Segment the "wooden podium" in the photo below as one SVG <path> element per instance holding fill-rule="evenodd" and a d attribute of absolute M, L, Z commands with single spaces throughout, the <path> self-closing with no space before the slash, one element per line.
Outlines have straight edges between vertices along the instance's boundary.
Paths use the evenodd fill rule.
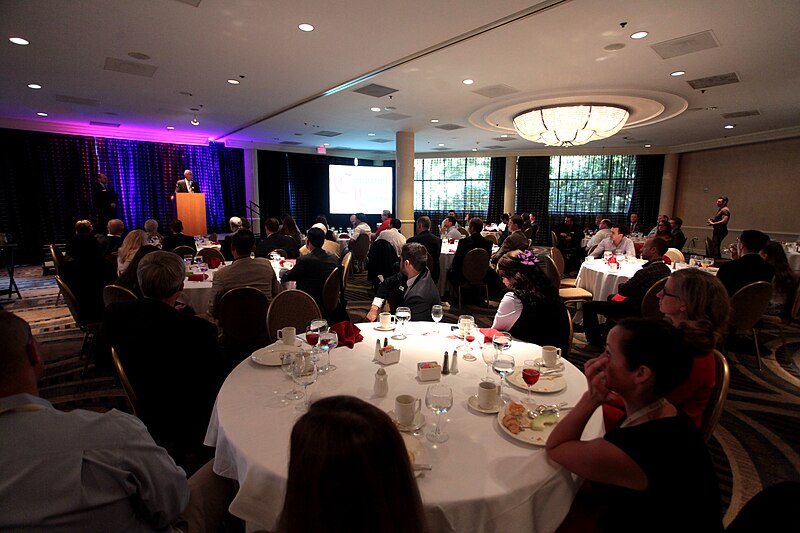
<path fill-rule="evenodd" d="M 184 234 L 193 236 L 202 235 L 207 235 L 205 196 L 203 193 L 176 193 L 177 214 L 177 218 L 182 221 L 184 229 Z"/>

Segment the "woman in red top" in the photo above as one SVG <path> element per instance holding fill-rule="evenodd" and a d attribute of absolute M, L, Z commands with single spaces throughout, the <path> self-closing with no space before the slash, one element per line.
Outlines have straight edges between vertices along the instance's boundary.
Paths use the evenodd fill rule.
<path fill-rule="evenodd" d="M 726 289 L 714 275 L 695 268 L 686 268 L 674 272 L 669 278 L 664 288 L 658 294 L 660 310 L 669 318 L 673 325 L 683 330 L 687 343 L 700 347 L 705 355 L 694 358 L 691 371 L 687 381 L 665 396 L 671 403 L 685 412 L 699 429 L 702 423 L 704 411 L 716 383 L 716 371 L 713 350 L 723 334 L 727 325 L 729 312 L 729 301 Z M 604 420 L 607 428 L 612 428 L 625 413 L 623 404 L 619 398 L 615 397 L 603 406 Z"/>

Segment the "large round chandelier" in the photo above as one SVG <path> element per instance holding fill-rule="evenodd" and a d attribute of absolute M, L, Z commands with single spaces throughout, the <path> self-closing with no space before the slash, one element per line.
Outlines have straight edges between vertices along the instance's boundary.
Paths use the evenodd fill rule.
<path fill-rule="evenodd" d="M 573 104 L 542 107 L 529 110 L 514 117 L 513 124 L 519 135 L 528 140 L 551 146 L 574 146 L 613 136 L 624 126 L 630 114 L 625 108 L 606 104 Z"/>

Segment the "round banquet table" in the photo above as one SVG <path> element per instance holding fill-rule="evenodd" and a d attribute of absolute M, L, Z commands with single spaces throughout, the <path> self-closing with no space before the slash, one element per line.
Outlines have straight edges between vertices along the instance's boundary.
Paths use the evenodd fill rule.
<path fill-rule="evenodd" d="M 641 269 L 645 261 L 641 260 L 623 262 L 618 270 L 612 271 L 603 259 L 597 259 L 593 261 L 583 261 L 576 280 L 576 286 L 587 290 L 591 292 L 595 301 L 605 301 L 609 295 L 616 294 L 619 285 L 629 280 L 637 271 Z"/>
<path fill-rule="evenodd" d="M 475 393 L 486 368 L 477 348 L 477 362 L 459 360 L 459 374 L 442 376 L 441 382 L 453 388 L 454 406 L 444 417 L 443 429 L 449 436 L 448 442 L 433 445 L 425 437 L 436 417 L 424 407 L 425 392 L 430 383 L 416 380 L 416 362 L 442 360 L 444 350 L 452 351 L 462 341 L 439 333 L 427 334 L 435 329 L 433 322 L 413 322 L 407 325 L 408 339 L 391 342 L 401 350 L 400 363 L 386 367 L 390 393 L 384 398 L 373 397 L 374 374 L 380 366 L 372 361 L 376 341 L 390 334 L 374 330 L 375 324 L 358 324 L 364 339 L 353 348 L 339 347 L 332 351 L 331 360 L 339 368 L 321 377 L 308 388 L 311 400 L 343 393 L 359 397 L 387 412 L 393 409 L 396 395 L 411 394 L 421 399 L 426 423 L 420 434 L 403 433 L 404 437 L 416 456 L 416 462 L 432 464 L 432 470 L 417 479 L 431 532 L 554 532 L 566 514 L 581 480 L 547 459 L 543 448 L 514 440 L 498 426 L 497 415 L 477 413 L 468 407 L 467 398 Z M 229 510 L 252 526 L 273 530 L 282 507 L 288 467 L 290 434 L 294 423 L 300 415 L 293 404 L 281 407 L 275 400 L 295 386 L 279 367 L 260 366 L 247 358 L 228 376 L 217 398 L 204 443 L 216 447 L 214 470 L 219 475 L 237 480 L 241 486 Z M 582 373 L 565 360 L 566 390 L 551 394 L 533 394 L 537 402 L 550 404 L 565 401 L 574 406 L 587 387 Z M 535 345 L 514 341 L 509 351 L 521 366 L 524 360 L 541 357 L 541 348 Z M 603 434 L 602 417 L 598 409 L 587 426 L 583 438 L 596 438 Z M 514 398 L 522 398 L 525 393 L 509 386 L 507 392 Z M 450 332 L 450 324 L 440 324 L 441 332 Z"/>

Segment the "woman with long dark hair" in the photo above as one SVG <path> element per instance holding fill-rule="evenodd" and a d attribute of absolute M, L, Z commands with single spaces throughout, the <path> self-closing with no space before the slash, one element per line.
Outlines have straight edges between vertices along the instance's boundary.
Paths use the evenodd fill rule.
<path fill-rule="evenodd" d="M 769 241 L 759 253 L 763 259 L 773 267 L 774 271 L 774 277 L 772 281 L 773 289 L 773 293 L 766 314 L 783 317 L 788 316 L 795 292 L 800 281 L 789 265 L 788 260 L 783 247 L 779 242 L 773 241 Z"/>
<path fill-rule="evenodd" d="M 283 219 L 281 227 L 278 232 L 280 234 L 289 236 L 295 239 L 298 248 L 303 244 L 303 240 L 302 235 L 295 221 L 291 215 L 286 215 Z"/>

